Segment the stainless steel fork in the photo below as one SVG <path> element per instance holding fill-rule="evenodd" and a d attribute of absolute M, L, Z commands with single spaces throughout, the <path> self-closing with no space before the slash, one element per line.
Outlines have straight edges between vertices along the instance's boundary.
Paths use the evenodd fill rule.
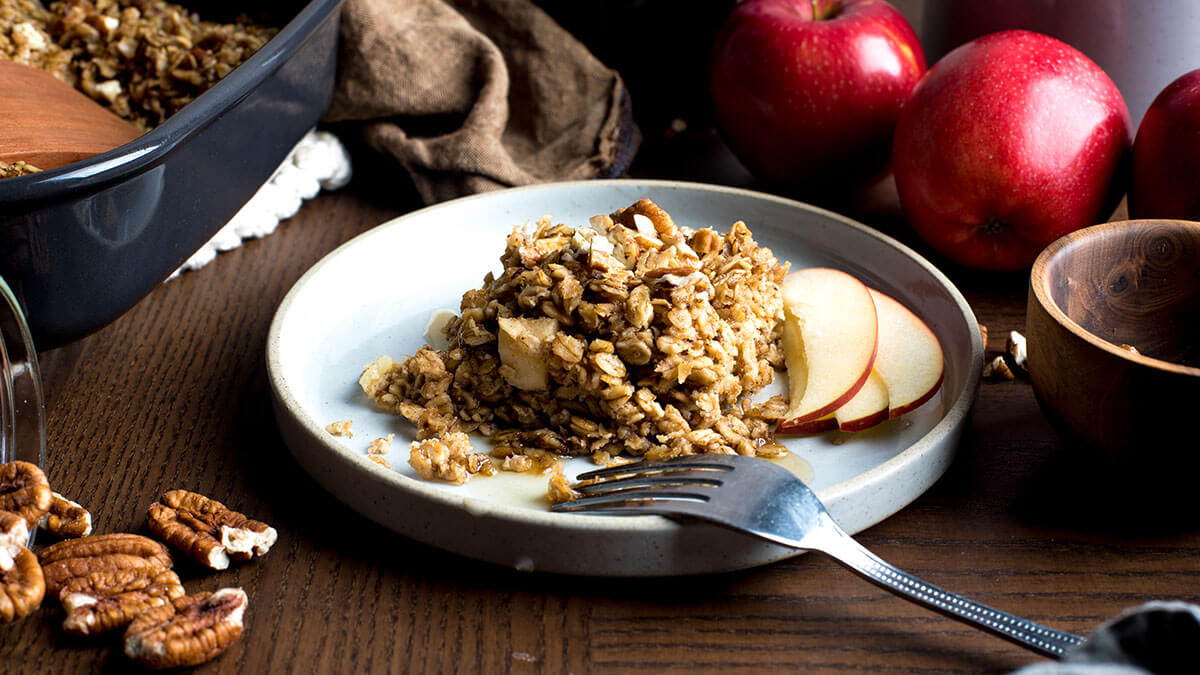
<path fill-rule="evenodd" d="M 927 583 L 889 564 L 868 551 L 837 525 L 812 490 L 787 469 L 765 460 L 735 455 L 695 455 L 658 462 L 640 462 L 582 473 L 575 488 L 584 497 L 552 507 L 557 511 L 602 514 L 651 514 L 699 519 L 741 531 L 785 546 L 823 552 L 872 583 L 930 609 L 999 636 L 1045 656 L 1060 658 L 1068 649 L 1083 642 L 1083 637 L 1044 626 L 990 607 Z"/>

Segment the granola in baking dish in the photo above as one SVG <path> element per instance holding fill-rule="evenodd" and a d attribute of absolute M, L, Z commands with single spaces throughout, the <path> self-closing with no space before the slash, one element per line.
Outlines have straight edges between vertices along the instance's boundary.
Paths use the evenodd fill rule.
<path fill-rule="evenodd" d="M 548 469 L 561 456 L 588 456 L 601 463 L 622 455 L 653 459 L 705 452 L 776 456 L 784 451 L 773 439 L 774 426 L 787 408 L 781 396 L 754 403 L 749 397 L 771 382 L 784 360 L 778 342 L 784 315 L 780 284 L 789 267 L 757 244 L 744 222 L 735 222 L 726 233 L 680 226 L 655 203 L 645 199 L 609 215 L 592 217 L 588 227 L 573 228 L 545 217 L 508 234 L 500 275 L 487 274 L 481 287 L 463 293 L 459 314 L 446 324 L 447 349 L 424 348 L 398 362 L 385 355 L 365 368 L 359 381 L 364 392 L 382 409 L 402 415 L 417 427 L 410 462 L 423 478 L 461 483 L 477 472 Z M 493 440 L 490 457 L 471 448 L 468 432 L 476 432 Z"/>
<path fill-rule="evenodd" d="M 37 0 L 0 0 L 0 57 L 42 69 L 73 86 L 144 131 L 153 128 L 201 94 L 260 49 L 279 30 L 257 25 L 242 17 L 228 24 L 204 20 L 182 6 L 160 0 L 61 0 L 44 5 Z"/>

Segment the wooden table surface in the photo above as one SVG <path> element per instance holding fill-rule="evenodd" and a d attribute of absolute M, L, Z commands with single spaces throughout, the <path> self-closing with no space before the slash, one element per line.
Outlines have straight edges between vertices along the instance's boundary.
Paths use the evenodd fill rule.
<path fill-rule="evenodd" d="M 299 468 L 280 439 L 271 413 L 264 361 L 266 331 L 279 301 L 302 273 L 335 246 L 416 205 L 398 169 L 366 157 L 357 165 L 359 178 L 346 191 L 318 196 L 275 232 L 163 285 L 119 320 L 78 343 L 41 354 L 47 400 L 50 483 L 91 509 L 99 532 L 145 531 L 145 508 L 165 490 L 180 487 L 201 491 L 278 528 L 280 541 L 263 560 L 208 575 L 185 565 L 181 572 L 190 591 L 243 586 L 251 601 L 244 638 L 204 670 L 216 672 L 415 672 L 622 673 L 876 670 L 902 672 L 1004 672 L 1039 660 L 1031 653 L 905 602 L 861 580 L 819 554 L 804 555 L 759 569 L 693 578 L 637 580 L 582 579 L 515 572 L 457 557 L 403 538 L 362 518 L 323 491 Z M 857 538 L 881 557 L 923 578 L 997 607 L 1066 630 L 1084 633 L 1122 609 L 1154 598 L 1197 599 L 1200 539 L 1194 528 L 1128 527 L 1110 498 L 1062 455 L 1063 446 L 1044 421 L 1027 381 L 983 383 L 958 455 L 945 477 L 914 503 Z M 0 627 L 0 670 L 66 672 L 127 669 L 115 638 L 86 643 L 65 638 L 55 609 L 44 608 L 23 622 Z M 713 137 L 669 148 L 647 128 L 647 145 L 633 173 L 745 184 L 749 179 Z M 1025 275 L 982 275 L 946 268 L 990 331 L 989 350 L 1001 350 L 1007 330 L 1024 328 Z M 856 215 L 915 245 L 884 191 L 881 200 L 853 209 Z"/>

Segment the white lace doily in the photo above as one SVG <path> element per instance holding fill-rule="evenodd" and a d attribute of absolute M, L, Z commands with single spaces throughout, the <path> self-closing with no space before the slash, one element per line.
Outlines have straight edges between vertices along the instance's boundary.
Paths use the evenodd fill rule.
<path fill-rule="evenodd" d="M 273 232 L 281 222 L 296 214 L 304 200 L 317 196 L 322 189 L 335 190 L 347 184 L 352 174 L 349 155 L 337 137 L 328 132 L 312 130 L 305 135 L 289 153 L 271 177 L 231 219 L 228 223 L 174 272 L 171 279 L 184 271 L 197 269 L 212 261 L 218 253 L 236 248 L 246 239 L 263 237 Z"/>

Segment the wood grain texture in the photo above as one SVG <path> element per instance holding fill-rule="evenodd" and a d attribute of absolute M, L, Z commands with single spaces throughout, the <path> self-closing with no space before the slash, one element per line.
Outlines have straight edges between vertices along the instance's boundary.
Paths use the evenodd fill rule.
<path fill-rule="evenodd" d="M 1200 222 L 1163 220 L 1138 220 L 1107 224 L 1074 232 L 1048 248 L 1032 271 L 1032 279 L 1044 295 L 1046 309 L 1060 319 L 1068 318 L 1088 333 L 1115 346 L 1129 345 L 1142 355 L 1193 368 L 1200 366 Z"/>
<path fill-rule="evenodd" d="M 240 584 L 251 598 L 244 638 L 201 672 L 694 673 L 828 672 L 1001 673 L 1038 660 L 1028 652 L 902 601 L 814 554 L 743 572 L 675 579 L 604 580 L 520 573 L 462 559 L 405 539 L 360 517 L 323 492 L 291 459 L 272 420 L 264 363 L 266 329 L 279 300 L 309 266 L 340 243 L 415 205 L 410 195 L 396 196 L 397 168 L 355 157 L 359 177 L 347 192 L 321 195 L 269 237 L 221 255 L 206 267 L 166 283 L 112 325 L 77 343 L 41 355 L 49 415 L 49 478 L 57 489 L 92 509 L 98 532 L 145 531 L 145 508 L 168 488 L 194 489 L 279 529 L 279 542 L 263 559 L 216 573 L 183 566 L 179 571 L 189 592 Z M 1064 459 L 1064 446 L 1042 415 L 1027 380 L 984 383 L 957 456 L 946 476 L 916 502 L 857 538 L 881 557 L 936 584 L 1058 628 L 1083 633 L 1125 608 L 1154 598 L 1200 601 L 1200 530 L 1194 521 L 1136 520 L 1091 468 Z M 0 627 L 0 672 L 124 672 L 128 665 L 112 639 L 93 644 L 65 638 L 58 610 L 45 608 L 23 622 Z M 955 281 L 989 331 L 988 354 L 1001 351 L 1008 331 L 1024 329 L 1027 275 L 976 274 L 938 261 L 908 231 L 884 188 L 854 213 L 928 255 Z M 700 131 L 640 160 L 640 176 L 705 178 L 740 184 L 736 165 L 710 132 Z"/>
<path fill-rule="evenodd" d="M 251 596 L 245 638 L 204 670 L 212 672 L 378 672 L 646 673 L 799 671 L 1002 672 L 1036 660 L 1023 650 L 917 608 L 867 584 L 818 554 L 738 573 L 669 580 L 588 580 L 516 573 L 455 557 L 404 539 L 355 515 L 319 489 L 294 463 L 277 435 L 270 411 L 262 356 L 267 327 L 277 302 L 305 269 L 336 245 L 397 213 L 351 191 L 317 198 L 267 240 L 255 241 L 163 286 L 117 322 L 81 342 L 43 355 L 50 425 L 49 476 L 55 487 L 92 509 L 99 532 L 145 531 L 145 507 L 164 490 L 177 487 L 199 490 L 279 529 L 280 541 L 264 559 L 221 572 L 180 569 L 189 592 L 240 584 Z M 1195 599 L 1200 570 L 1200 537 L 1192 527 L 1163 532 L 1127 531 L 1056 456 L 1062 446 L 1042 417 L 1026 381 L 984 384 L 958 457 L 947 476 L 915 503 L 858 538 L 882 557 L 932 582 L 1062 629 L 1084 632 L 1127 606 L 1158 598 Z M 126 665 L 111 639 L 94 646 L 64 638 L 56 610 L 45 608 L 28 620 L 0 628 L 0 671 L 120 671 Z M 989 351 L 1001 350 L 1006 331 L 1023 327 L 1024 280 L 963 274 L 956 279 L 990 332 Z"/>
<path fill-rule="evenodd" d="M 108 151 L 138 137 L 140 133 L 136 128 L 81 93 L 47 73 L 16 62 L 0 60 L 0 144 L 0 161 L 12 163 L 21 159 L 41 169 L 51 169 Z"/>
<path fill-rule="evenodd" d="M 1200 222 L 1139 220 L 1115 222 L 1078 231 L 1049 246 L 1032 268 L 1027 313 L 1029 360 L 1033 385 L 1050 420 L 1077 444 L 1080 454 L 1088 453 L 1138 477 L 1162 475 L 1183 481 L 1200 468 L 1200 458 L 1189 447 L 1178 444 L 1179 421 L 1194 415 L 1195 402 L 1200 399 L 1200 370 L 1194 362 L 1200 351 Z M 1129 352 L 1121 346 L 1130 344 L 1137 352 Z"/>

